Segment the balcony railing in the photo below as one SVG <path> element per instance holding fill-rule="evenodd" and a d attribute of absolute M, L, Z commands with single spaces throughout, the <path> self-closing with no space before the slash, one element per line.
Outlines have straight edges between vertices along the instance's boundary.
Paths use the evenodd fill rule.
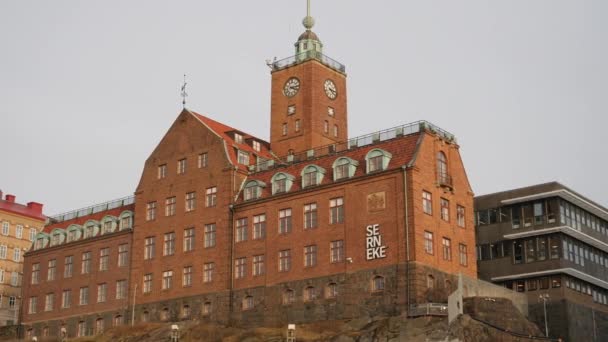
<path fill-rule="evenodd" d="M 342 73 L 346 73 L 346 69 L 344 65 L 337 61 L 319 52 L 315 51 L 308 51 L 287 58 L 272 62 L 272 68 L 274 71 L 281 70 L 300 63 L 309 60 L 316 60 L 329 67 L 333 69 Z"/>
<path fill-rule="evenodd" d="M 448 316 L 448 307 L 447 303 L 425 303 L 421 304 L 412 305 L 409 309 L 409 317 L 430 316 Z"/>
<path fill-rule="evenodd" d="M 453 179 L 451 175 L 445 174 L 440 174 L 438 177 L 438 182 L 439 186 L 446 187 L 450 189 L 454 188 L 453 187 Z"/>
<path fill-rule="evenodd" d="M 80 209 L 75 210 L 57 215 L 52 216 L 47 218 L 47 224 L 59 223 L 76 218 L 85 216 L 104 211 L 128 205 L 133 204 L 135 200 L 135 196 L 130 196 L 119 199 L 110 201 Z"/>

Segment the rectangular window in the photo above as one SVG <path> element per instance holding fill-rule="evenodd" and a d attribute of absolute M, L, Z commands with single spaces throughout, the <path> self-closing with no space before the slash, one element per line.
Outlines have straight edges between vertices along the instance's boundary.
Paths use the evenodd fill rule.
<path fill-rule="evenodd" d="M 172 286 L 172 282 L 173 272 L 171 271 L 164 271 L 163 273 L 162 284 L 162 288 L 163 290 L 167 290 L 171 288 Z"/>
<path fill-rule="evenodd" d="M 547 239 L 544 237 L 539 237 L 538 240 L 538 260 L 541 261 L 546 260 L 547 258 Z"/>
<path fill-rule="evenodd" d="M 550 259 L 559 259 L 560 251 L 559 252 L 559 247 L 560 241 L 558 236 L 550 236 L 548 237 L 549 241 L 549 249 Z"/>
<path fill-rule="evenodd" d="M 253 257 L 253 276 L 263 275 L 265 272 L 265 256 L 263 255 L 257 255 Z"/>
<path fill-rule="evenodd" d="M 208 155 L 206 152 L 198 155 L 198 168 L 206 168 L 208 165 Z"/>
<path fill-rule="evenodd" d="M 86 274 L 90 273 L 91 267 L 91 252 L 85 252 L 82 254 L 81 261 L 81 274 Z"/>
<path fill-rule="evenodd" d="M 213 281 L 213 279 L 215 266 L 216 265 L 212 262 L 208 263 L 205 263 L 203 266 L 203 282 L 205 283 L 209 283 Z"/>
<path fill-rule="evenodd" d="M 253 140 L 252 142 L 252 146 L 255 151 L 260 152 L 261 150 L 261 145 L 259 141 L 257 141 Z"/>
<path fill-rule="evenodd" d="M 188 212 L 195 210 L 196 206 L 196 192 L 190 192 L 186 194 L 185 201 L 185 211 Z"/>
<path fill-rule="evenodd" d="M 10 296 L 9 299 L 9 309 L 14 309 L 16 306 L 16 297 L 14 296 Z"/>
<path fill-rule="evenodd" d="M 443 260 L 451 261 L 452 260 L 451 245 L 451 240 L 447 238 L 444 237 L 442 240 Z"/>
<path fill-rule="evenodd" d="M 282 135 L 285 136 L 288 134 L 288 127 L 287 123 L 283 123 L 282 128 Z"/>
<path fill-rule="evenodd" d="M 303 187 L 307 187 L 317 185 L 317 179 L 318 171 L 312 168 L 311 167 L 312 171 L 305 172 L 302 177 Z"/>
<path fill-rule="evenodd" d="M 431 232 L 425 231 L 424 234 L 424 248 L 425 252 L 432 255 L 434 253 L 433 240 L 433 233 Z"/>
<path fill-rule="evenodd" d="M 307 267 L 312 267 L 316 265 L 317 263 L 317 246 L 315 245 L 309 245 L 311 246 L 306 246 L 304 249 L 304 266 Z"/>
<path fill-rule="evenodd" d="M 458 226 L 464 228 L 465 226 L 465 209 L 463 206 L 457 205 L 457 222 Z"/>
<path fill-rule="evenodd" d="M 427 214 L 432 215 L 432 195 L 430 192 L 424 191 L 423 190 L 422 197 L 423 211 Z"/>
<path fill-rule="evenodd" d="M 48 261 L 47 277 L 47 281 L 51 281 L 55 280 L 56 270 L 56 259 L 53 259 Z"/>
<path fill-rule="evenodd" d="M 304 207 L 304 229 L 309 229 L 318 227 L 317 226 L 317 207 L 316 203 L 309 203 L 311 204 L 306 204 Z"/>
<path fill-rule="evenodd" d="M 335 111 L 334 108 L 330 107 L 328 107 L 328 115 L 332 117 L 336 116 L 335 115 Z"/>
<path fill-rule="evenodd" d="M 292 115 L 296 113 L 296 106 L 294 105 L 289 105 L 287 109 L 287 115 Z"/>
<path fill-rule="evenodd" d="M 204 247 L 206 248 L 210 248 L 215 246 L 216 244 L 216 225 L 214 224 L 206 224 L 205 226 L 204 239 Z"/>
<path fill-rule="evenodd" d="M 536 291 L 538 287 L 538 284 L 537 279 L 528 279 L 527 282 L 527 290 L 530 291 Z"/>
<path fill-rule="evenodd" d="M 30 228 L 29 235 L 29 239 L 30 241 L 34 241 L 37 234 L 37 229 L 33 228 Z"/>
<path fill-rule="evenodd" d="M 100 249 L 99 260 L 99 270 L 102 271 L 107 271 L 108 269 L 109 261 L 110 249 L 108 248 L 102 248 L 104 249 Z"/>
<path fill-rule="evenodd" d="M 377 171 L 383 170 L 383 160 L 384 156 L 383 155 L 380 155 L 369 158 L 368 163 L 368 171 L 369 173 Z"/>
<path fill-rule="evenodd" d="M 243 137 L 242 135 L 238 133 L 234 133 L 234 137 L 235 143 L 240 144 L 244 143 L 243 142 Z"/>
<path fill-rule="evenodd" d="M 187 266 L 183 268 L 182 286 L 184 287 L 188 287 L 192 286 L 192 276 L 193 270 L 192 266 Z"/>
<path fill-rule="evenodd" d="M 514 241 L 513 244 L 513 258 L 514 264 L 521 264 L 523 261 L 523 245 L 522 241 Z"/>
<path fill-rule="evenodd" d="M 459 259 L 460 265 L 465 266 L 469 265 L 468 264 L 467 246 L 464 244 L 459 244 Z"/>
<path fill-rule="evenodd" d="M 544 209 L 544 203 L 542 202 L 535 202 L 533 205 L 534 225 L 543 224 L 545 220 Z"/>
<path fill-rule="evenodd" d="M 257 215 L 253 217 L 253 239 L 263 239 L 265 238 L 266 226 L 266 218 L 265 214 L 260 214 L 262 215 Z"/>
<path fill-rule="evenodd" d="M 279 252 L 279 271 L 282 272 L 286 272 L 290 270 L 291 268 L 291 251 L 289 250 L 284 250 Z"/>
<path fill-rule="evenodd" d="M 144 260 L 149 260 L 155 257 L 155 237 L 146 237 L 145 240 Z"/>
<path fill-rule="evenodd" d="M 123 267 L 127 266 L 128 262 L 128 244 L 120 244 L 118 248 L 118 267 Z"/>
<path fill-rule="evenodd" d="M 54 306 L 54 294 L 52 293 L 48 293 L 50 294 L 46 294 L 45 301 L 45 311 L 52 311 Z"/>
<path fill-rule="evenodd" d="M 11 277 L 10 284 L 13 286 L 18 286 L 19 284 L 19 273 L 16 271 L 12 271 L 11 273 Z"/>
<path fill-rule="evenodd" d="M 66 256 L 64 260 L 64 278 L 71 278 L 73 273 L 73 256 Z"/>
<path fill-rule="evenodd" d="M 175 215 L 176 203 L 176 197 L 169 197 L 171 198 L 166 198 L 165 203 L 165 216 L 173 216 Z"/>
<path fill-rule="evenodd" d="M 337 198 L 335 198 L 330 200 L 330 224 L 336 224 L 343 223 L 344 221 L 344 199 L 341 197 Z"/>
<path fill-rule="evenodd" d="M 301 128 L 301 123 L 300 119 L 297 119 L 295 122 L 295 132 L 300 132 Z"/>
<path fill-rule="evenodd" d="M 148 204 L 147 202 L 146 219 L 147 221 L 151 221 L 155 220 L 156 216 L 156 202 L 149 202 Z"/>
<path fill-rule="evenodd" d="M 520 228 L 521 220 L 521 207 L 518 205 L 516 205 L 511 208 L 511 213 L 512 229 L 516 229 Z"/>
<path fill-rule="evenodd" d="M 534 239 L 529 239 L 525 241 L 526 255 L 526 263 L 528 263 L 536 261 L 536 240 Z"/>
<path fill-rule="evenodd" d="M 550 285 L 550 278 L 548 277 L 544 277 L 539 279 L 539 285 L 540 289 L 549 289 Z"/>
<path fill-rule="evenodd" d="M 105 283 L 101 284 L 98 284 L 97 287 L 97 303 L 106 302 L 107 296 L 107 284 Z"/>
<path fill-rule="evenodd" d="M 174 255 L 175 253 L 175 232 L 171 232 L 169 233 L 164 234 L 163 256 L 167 256 Z"/>
<path fill-rule="evenodd" d="M 62 295 L 62 308 L 67 308 L 71 307 L 71 290 L 67 289 L 69 290 L 63 290 Z"/>
<path fill-rule="evenodd" d="M 28 312 L 29 314 L 33 314 L 37 313 L 37 297 L 30 297 L 29 299 Z"/>
<path fill-rule="evenodd" d="M 127 296 L 127 280 L 120 280 L 116 281 L 116 293 L 115 298 L 118 299 L 125 299 Z"/>
<path fill-rule="evenodd" d="M 21 258 L 21 248 L 20 250 L 17 246 L 14 250 L 13 261 L 18 262 L 20 262 Z"/>
<path fill-rule="evenodd" d="M 152 289 L 153 274 L 145 274 L 143 278 L 143 293 L 150 293 Z"/>
<path fill-rule="evenodd" d="M 88 305 L 89 291 L 88 287 L 81 287 L 79 293 L 79 305 Z"/>
<path fill-rule="evenodd" d="M 21 225 L 17 225 L 16 228 L 16 238 L 18 239 L 22 239 L 23 235 L 23 226 Z"/>
<path fill-rule="evenodd" d="M 184 238 L 183 244 L 183 248 L 184 252 L 192 251 L 194 250 L 195 238 L 195 229 L 193 228 L 189 228 L 184 230 L 184 235 L 183 240 Z"/>
<path fill-rule="evenodd" d="M 215 207 L 217 203 L 217 187 L 206 188 L 206 207 Z"/>
<path fill-rule="evenodd" d="M 248 219 L 246 218 L 241 218 L 236 220 L 236 242 L 240 242 L 248 240 L 247 239 L 247 233 Z"/>
<path fill-rule="evenodd" d="M 244 278 L 246 274 L 246 258 L 237 258 L 235 262 L 235 279 L 237 279 Z"/>
<path fill-rule="evenodd" d="M 7 257 L 7 246 L 5 245 L 0 245 L 0 259 L 6 259 Z"/>
<path fill-rule="evenodd" d="M 0 284 L 4 284 L 5 280 L 4 278 L 5 272 L 3 269 L 0 269 Z M 1 307 L 1 302 L 0 305 Z"/>
<path fill-rule="evenodd" d="M 158 179 L 162 179 L 166 178 L 167 172 L 167 165 L 165 164 L 158 166 L 158 173 L 157 175 Z"/>
<path fill-rule="evenodd" d="M 333 263 L 342 262 L 344 259 L 344 241 L 342 240 L 338 240 L 336 241 L 332 241 L 330 244 L 330 262 Z"/>
<path fill-rule="evenodd" d="M 249 155 L 247 152 L 241 151 L 239 149 L 237 156 L 237 160 L 239 164 L 245 165 L 249 165 Z"/>
<path fill-rule="evenodd" d="M 2 235 L 8 236 L 9 234 L 9 222 L 4 221 L 2 225 Z"/>
<path fill-rule="evenodd" d="M 445 221 L 449 221 L 449 201 L 446 199 L 442 198 L 440 199 L 441 211 L 441 219 Z"/>
<path fill-rule="evenodd" d="M 177 174 L 184 174 L 186 171 L 187 159 L 184 158 L 184 159 L 179 160 L 177 163 Z"/>
<path fill-rule="evenodd" d="M 291 208 L 287 208 L 289 209 L 285 209 L 279 210 L 279 234 L 285 234 L 291 232 L 292 228 L 292 212 Z"/>

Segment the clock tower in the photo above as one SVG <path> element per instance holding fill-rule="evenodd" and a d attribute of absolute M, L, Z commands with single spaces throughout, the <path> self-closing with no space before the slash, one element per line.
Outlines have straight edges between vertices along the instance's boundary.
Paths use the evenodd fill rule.
<path fill-rule="evenodd" d="M 285 59 L 275 61 L 270 65 L 272 69 L 271 98 L 271 128 L 270 137 L 271 149 L 277 156 L 282 157 L 292 153 L 300 153 L 323 146 L 347 140 L 347 99 L 345 66 L 323 54 L 323 45 L 318 37 L 312 30 L 315 21 L 310 15 L 310 0 L 308 0 L 308 14 L 302 22 L 306 30 L 300 36 L 295 44 L 295 55 Z"/>

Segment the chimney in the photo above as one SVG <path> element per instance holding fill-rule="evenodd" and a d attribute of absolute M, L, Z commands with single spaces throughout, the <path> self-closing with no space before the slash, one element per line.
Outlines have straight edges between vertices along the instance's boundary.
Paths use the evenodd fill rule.
<path fill-rule="evenodd" d="M 15 201 L 16 196 L 15 195 L 7 194 L 5 198 L 5 200 L 9 202 L 14 203 Z"/>
<path fill-rule="evenodd" d="M 1 189 L 0 191 L 0 200 L 4 199 L 3 198 L 3 193 Z"/>
<path fill-rule="evenodd" d="M 36 202 L 29 202 L 28 204 L 27 202 L 27 207 L 31 210 L 38 214 L 42 214 L 42 212 L 43 204 Z"/>

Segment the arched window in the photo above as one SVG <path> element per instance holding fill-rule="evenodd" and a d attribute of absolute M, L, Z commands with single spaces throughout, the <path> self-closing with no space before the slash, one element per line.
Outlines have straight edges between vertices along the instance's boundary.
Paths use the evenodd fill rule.
<path fill-rule="evenodd" d="M 57 228 L 52 231 L 51 235 L 51 239 L 50 246 L 56 246 L 62 244 L 65 240 L 65 232 L 63 229 L 59 229 Z"/>
<path fill-rule="evenodd" d="M 148 311 L 144 311 L 142 314 L 141 319 L 142 322 L 149 322 L 149 313 Z"/>
<path fill-rule="evenodd" d="M 283 291 L 282 301 L 284 305 L 288 305 L 294 302 L 295 302 L 295 291 L 291 289 L 287 289 Z"/>
<path fill-rule="evenodd" d="M 334 181 L 350 178 L 354 176 L 356 169 L 358 165 L 358 162 L 350 158 L 346 157 L 342 157 L 335 160 L 333 164 L 333 175 Z"/>
<path fill-rule="evenodd" d="M 452 289 L 452 282 L 448 279 L 446 279 L 444 283 L 446 291 L 448 294 L 451 293 Z"/>
<path fill-rule="evenodd" d="M 379 275 L 376 275 L 372 280 L 372 292 L 379 292 L 384 291 L 385 287 L 385 278 Z"/>
<path fill-rule="evenodd" d="M 325 298 L 331 299 L 332 298 L 337 298 L 338 292 L 338 288 L 337 284 L 332 282 L 327 285 L 325 291 Z"/>
<path fill-rule="evenodd" d="M 367 173 L 370 173 L 384 170 L 387 168 L 392 156 L 390 153 L 380 149 L 373 149 L 367 153 L 366 158 L 367 169 Z"/>
<path fill-rule="evenodd" d="M 247 296 L 243 298 L 242 303 L 242 308 L 244 311 L 247 310 L 252 310 L 254 307 L 254 300 L 253 296 Z"/>
<path fill-rule="evenodd" d="M 439 185 L 442 185 L 451 186 L 452 184 L 449 174 L 448 169 L 448 165 L 446 155 L 442 152 L 441 151 L 437 153 L 437 173 L 438 181 Z"/>
<path fill-rule="evenodd" d="M 275 194 L 288 192 L 291 188 L 294 179 L 295 179 L 292 175 L 285 173 L 281 172 L 274 175 L 271 180 L 272 182 L 272 193 Z"/>
<path fill-rule="evenodd" d="M 84 238 L 90 238 L 96 236 L 99 231 L 98 226 L 98 222 L 93 220 L 90 220 L 85 223 L 84 228 Z"/>
<path fill-rule="evenodd" d="M 169 319 L 169 309 L 165 307 L 162 311 L 161 310 L 160 317 L 161 321 L 168 321 Z"/>
<path fill-rule="evenodd" d="M 262 191 L 262 189 L 266 187 L 266 184 L 263 182 L 255 180 L 252 180 L 247 182 L 244 188 L 244 199 L 245 201 L 257 199 L 257 198 L 261 197 Z"/>
<path fill-rule="evenodd" d="M 302 181 L 302 188 L 304 188 L 321 184 L 323 177 L 325 173 L 325 169 L 322 168 L 315 165 L 309 165 L 303 169 L 301 173 Z"/>
<path fill-rule="evenodd" d="M 122 315 L 118 315 L 114 317 L 114 326 L 121 326 L 123 323 L 123 317 Z"/>
<path fill-rule="evenodd" d="M 108 215 L 104 217 L 101 221 L 101 235 L 111 233 L 115 231 L 117 225 L 116 222 L 116 218 Z"/>
<path fill-rule="evenodd" d="M 309 286 L 304 289 L 304 302 L 313 301 L 317 298 L 317 293 L 316 288 L 312 286 Z"/>
<path fill-rule="evenodd" d="M 185 304 L 187 305 L 183 305 L 181 314 L 182 318 L 186 318 L 184 319 L 190 318 L 191 314 L 191 310 L 189 305 Z"/>
<path fill-rule="evenodd" d="M 77 241 L 78 240 L 82 237 L 83 233 L 82 231 L 82 227 L 78 225 L 73 224 L 67 227 L 67 242 Z"/>
<path fill-rule="evenodd" d="M 433 289 L 435 286 L 435 279 L 433 275 L 427 275 L 427 288 L 429 289 Z"/>
<path fill-rule="evenodd" d="M 104 322 L 103 318 L 97 318 L 95 322 L 95 334 L 98 335 L 103 333 L 104 331 Z"/>
<path fill-rule="evenodd" d="M 210 315 L 212 311 L 212 303 L 208 301 L 204 303 L 203 302 L 202 313 L 202 314 L 206 316 L 206 315 Z"/>

